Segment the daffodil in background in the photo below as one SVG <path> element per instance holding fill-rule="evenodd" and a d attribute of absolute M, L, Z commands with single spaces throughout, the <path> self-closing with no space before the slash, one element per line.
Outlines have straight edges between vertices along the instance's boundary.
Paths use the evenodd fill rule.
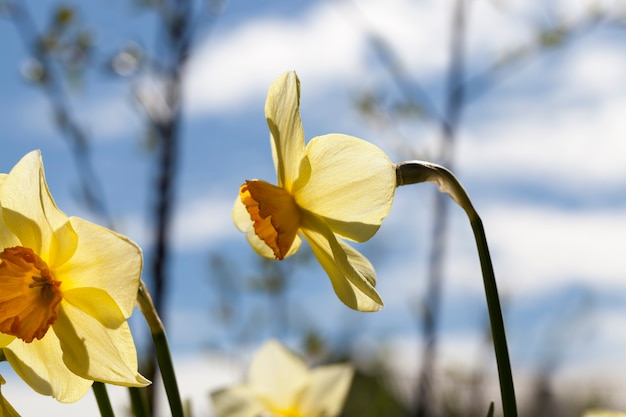
<path fill-rule="evenodd" d="M 47 187 L 40 153 L 35 151 L 28 154 L 7 174 L 0 174 L 0 346 L 4 355 L 18 375 L 38 393 L 52 396 L 63 403 L 79 400 L 96 380 L 117 385 L 141 387 L 150 383 L 137 372 L 137 353 L 127 321 L 135 305 L 142 266 L 142 254 L 140 248 L 127 238 L 100 226 L 76 217 L 68 217 L 56 207 Z"/>
<path fill-rule="evenodd" d="M 349 364 L 327 365 L 309 369 L 303 360 L 276 340 L 269 340 L 257 351 L 251 362 L 247 383 L 234 386 L 214 392 L 211 396 L 217 417 L 256 417 L 260 416 L 277 417 L 335 417 L 341 412 L 352 381 L 354 370 Z"/>
<path fill-rule="evenodd" d="M 0 391 L 0 417 L 20 417 L 19 413 L 18 413 L 4 397 Z M 0 376 L 0 387 L 6 383 L 1 374 Z"/>
<path fill-rule="evenodd" d="M 586 412 L 583 416 L 584 417 L 626 417 L 626 413 L 615 412 L 611 411 L 603 410 L 591 410 Z"/>
<path fill-rule="evenodd" d="M 295 253 L 301 245 L 301 235 L 308 241 L 316 258 L 329 276 L 336 294 L 348 306 L 359 311 L 376 311 L 383 307 L 383 302 L 375 289 L 376 275 L 371 263 L 342 239 L 363 242 L 373 237 L 390 210 L 396 186 L 395 166 L 381 149 L 363 140 L 342 134 L 329 134 L 314 138 L 306 145 L 299 109 L 300 91 L 299 80 L 294 72 L 287 72 L 274 81 L 269 90 L 264 112 L 269 126 L 272 152 L 278 179 L 277 186 L 261 180 L 248 180 L 242 185 L 233 210 L 233 216 L 236 226 L 247 234 L 248 242 L 262 256 L 281 260 Z"/>

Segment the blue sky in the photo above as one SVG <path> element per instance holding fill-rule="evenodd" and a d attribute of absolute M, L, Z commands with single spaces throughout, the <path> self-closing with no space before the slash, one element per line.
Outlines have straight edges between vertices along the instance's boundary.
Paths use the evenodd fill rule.
<path fill-rule="evenodd" d="M 596 379 L 624 365 L 626 311 L 624 239 L 626 229 L 626 122 L 623 115 L 626 104 L 626 52 L 623 31 L 600 26 L 558 51 L 541 54 L 516 70 L 468 108 L 458 138 L 455 170 L 483 218 L 501 291 L 507 301 L 507 320 L 513 364 L 524 374 L 541 360 L 554 327 L 574 327 L 562 343 L 562 378 L 585 372 Z M 230 209 L 240 183 L 248 178 L 274 179 L 263 108 L 267 87 L 282 71 L 296 70 L 302 82 L 302 116 L 306 138 L 334 131 L 372 140 L 398 162 L 436 154 L 439 132 L 436 123 L 406 121 L 389 126 L 373 123 L 356 110 L 353 97 L 364 90 L 380 90 L 390 99 L 399 93 L 363 35 L 374 30 L 394 48 L 404 65 L 440 109 L 448 54 L 450 1 L 273 1 L 265 2 L 229 2 L 211 27 L 201 26 L 186 70 L 185 111 L 173 239 L 174 255 L 170 270 L 173 281 L 169 301 L 169 334 L 176 354 L 183 360 L 219 338 L 218 324 L 210 321 L 207 302 L 215 297 L 207 282 L 209 253 L 220 253 L 247 274 L 254 274 L 256 258 L 230 220 Z M 414 372 L 416 341 L 413 308 L 424 292 L 425 260 L 428 254 L 433 186 L 398 188 L 393 209 L 374 240 L 357 247 L 370 256 L 379 276 L 378 289 L 385 302 L 384 310 L 375 314 L 352 313 L 337 300 L 324 273 L 318 266 L 296 273 L 289 297 L 301 321 L 319 325 L 327 336 L 338 339 L 348 333 L 353 346 L 378 346 L 383 342 L 398 352 L 398 371 Z M 72 106 L 91 134 L 95 167 L 119 231 L 133 237 L 150 256 L 150 209 L 152 201 L 153 157 L 141 148 L 142 124 L 129 84 L 95 71 L 88 77 L 85 89 L 72 94 Z M 51 122 L 49 104 L 41 93 L 20 78 L 19 71 L 27 56 L 11 22 L 1 21 L 3 63 L 0 67 L 0 126 L 4 148 L 0 156 L 0 171 L 6 172 L 31 149 L 42 149 L 49 185 L 58 204 L 66 213 L 96 220 L 74 196 L 79 180 L 67 146 Z M 480 72 L 496 57 L 512 48 L 532 42 L 535 31 L 555 20 L 576 22 L 593 2 L 621 14 L 617 2 L 521 1 L 474 1 L 469 21 L 468 54 L 469 74 Z M 471 230 L 461 210 L 453 206 L 442 325 L 445 358 L 468 365 L 479 349 L 480 327 L 484 319 L 482 282 Z M 129 38 L 154 46 L 154 22 L 149 14 L 136 13 L 126 2 L 97 2 L 80 11 L 87 25 L 95 27 L 104 57 Z M 153 97 L 152 80 L 143 79 L 132 85 L 135 93 Z M 48 9 L 39 5 L 36 14 L 41 25 Z M 574 314 L 580 304 L 586 309 L 583 321 Z M 2 391 L 12 401 L 9 383 Z M 11 371 L 4 365 L 0 370 L 9 379 Z"/>

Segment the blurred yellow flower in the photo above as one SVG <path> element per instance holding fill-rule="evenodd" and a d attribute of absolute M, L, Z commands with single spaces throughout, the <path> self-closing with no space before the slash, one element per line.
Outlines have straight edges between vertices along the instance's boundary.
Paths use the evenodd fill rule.
<path fill-rule="evenodd" d="M 626 413 L 616 412 L 604 410 L 589 410 L 582 416 L 585 417 L 626 417 Z"/>
<path fill-rule="evenodd" d="M 20 417 L 19 413 L 13 408 L 9 402 L 5 399 L 0 390 L 0 417 Z M 0 374 L 0 386 L 5 384 L 6 382 Z"/>
<path fill-rule="evenodd" d="M 150 383 L 137 372 L 137 353 L 127 321 L 134 309 L 142 265 L 141 249 L 128 239 L 109 230 L 76 217 L 68 217 L 56 207 L 47 187 L 40 152 L 28 153 L 8 174 L 0 174 L 0 345 L 6 358 L 18 375 L 36 391 L 44 395 L 50 395 L 63 402 L 72 402 L 81 398 L 95 380 L 125 386 L 144 386 Z"/>
<path fill-rule="evenodd" d="M 358 138 L 340 134 L 330 134 L 313 138 L 306 146 L 299 110 L 300 86 L 295 72 L 287 72 L 278 78 L 270 87 L 265 107 L 265 112 L 270 131 L 273 158 L 278 178 L 278 186 L 259 180 L 248 180 L 242 185 L 233 210 L 233 216 L 236 226 L 247 234 L 248 242 L 260 255 L 281 260 L 297 251 L 301 242 L 300 234 L 308 241 L 316 257 L 329 276 L 337 296 L 349 307 L 362 311 L 376 311 L 383 307 L 383 302 L 375 289 L 376 275 L 371 262 L 341 239 L 362 242 L 373 237 L 390 210 L 396 186 L 396 167 L 379 148 Z"/>
<path fill-rule="evenodd" d="M 217 417 L 334 417 L 340 414 L 350 387 L 353 375 L 353 368 L 346 364 L 320 366 L 310 370 L 301 358 L 297 356 L 277 341 L 271 340 L 263 345 L 255 355 L 250 366 L 247 384 L 241 384 L 217 391 L 211 394 L 215 412 Z"/>

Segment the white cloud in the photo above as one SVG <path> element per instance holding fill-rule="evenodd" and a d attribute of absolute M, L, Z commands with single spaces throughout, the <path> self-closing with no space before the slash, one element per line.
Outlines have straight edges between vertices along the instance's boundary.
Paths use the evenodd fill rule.
<path fill-rule="evenodd" d="M 234 199 L 226 199 L 221 196 L 212 196 L 188 202 L 180 207 L 175 214 L 173 232 L 173 240 L 175 247 L 179 250 L 186 250 L 205 245 L 210 242 L 218 241 L 219 239 L 240 234 L 235 227 L 231 215 L 232 207 L 234 203 Z M 245 240 L 242 234 L 241 238 Z"/>
<path fill-rule="evenodd" d="M 597 288 L 605 286 L 614 287 L 625 287 L 624 273 L 626 269 L 626 259 L 623 255 L 624 232 L 626 228 L 626 215 L 623 210 L 571 211 L 530 206 L 494 206 L 483 212 L 483 219 L 486 225 L 497 275 L 507 288 L 517 293 L 541 292 L 574 282 L 583 282 Z"/>
<path fill-rule="evenodd" d="M 187 69 L 186 93 L 188 98 L 188 108 L 191 113 L 229 109 L 243 104 L 252 97 L 264 97 L 270 83 L 284 71 L 295 70 L 306 79 L 311 91 L 330 78 L 340 77 L 347 78 L 359 73 L 359 57 L 362 46 L 361 38 L 343 22 L 330 5 L 322 3 L 308 14 L 294 19 L 282 19 L 271 17 L 254 20 L 215 40 L 211 38 L 198 48 Z"/>
<path fill-rule="evenodd" d="M 229 30 L 215 31 L 196 49 L 188 64 L 186 86 L 187 107 L 191 113 L 212 112 L 230 109 L 245 104 L 248 100 L 262 98 L 271 82 L 284 71 L 296 69 L 312 91 L 332 88 L 339 83 L 357 85 L 371 82 L 381 70 L 368 45 L 366 35 L 373 34 L 381 36 L 403 63 L 408 74 L 425 79 L 432 77 L 441 78 L 448 61 L 451 30 L 452 1 L 425 0 L 421 1 L 393 0 L 382 2 L 375 0 L 317 2 L 301 16 L 280 18 L 263 16 Z M 537 29 L 534 20 L 545 12 L 543 2 L 517 2 L 498 4 L 491 2 L 473 3 L 467 18 L 469 58 L 481 66 L 510 49 L 532 43 Z M 567 7 L 556 8 L 568 11 Z"/>
<path fill-rule="evenodd" d="M 98 98 L 95 102 L 80 104 L 77 107 L 77 119 L 84 128 L 89 140 L 102 141 L 118 139 L 122 136 L 126 136 L 131 132 L 139 130 L 140 122 L 138 113 L 131 103 L 130 98 L 124 89 L 119 89 L 116 94 Z"/>
<path fill-rule="evenodd" d="M 626 229 L 626 213 L 608 210 L 572 212 L 532 206 L 517 206 L 493 205 L 482 211 L 481 216 L 484 222 L 496 277 L 501 294 L 509 294 L 515 297 L 530 297 L 574 283 L 581 283 L 593 288 L 625 288 L 624 273 L 626 269 L 626 260 L 623 255 L 623 236 Z M 478 256 L 467 219 L 461 216 L 453 216 L 445 274 L 446 291 L 456 294 L 469 292 L 480 295 L 483 291 Z M 407 248 L 404 261 L 396 260 L 395 264 L 377 267 L 380 283 L 379 287 L 388 305 L 412 302 L 422 293 L 424 284 L 420 278 L 426 274 L 425 262 L 429 243 L 424 241 L 424 246 L 416 249 Z M 411 222 L 407 222 L 407 229 L 411 227 Z"/>

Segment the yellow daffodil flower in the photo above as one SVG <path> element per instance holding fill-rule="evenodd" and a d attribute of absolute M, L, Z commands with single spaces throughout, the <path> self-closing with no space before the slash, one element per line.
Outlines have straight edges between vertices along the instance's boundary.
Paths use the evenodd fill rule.
<path fill-rule="evenodd" d="M 40 152 L 28 153 L 8 174 L 0 174 L 0 345 L 6 358 L 18 375 L 37 392 L 54 397 L 61 402 L 72 402 L 82 398 L 94 380 L 123 386 L 144 386 L 150 383 L 137 372 L 137 353 L 127 321 L 134 309 L 142 265 L 141 249 L 128 239 L 107 229 L 76 217 L 68 217 L 56 207 L 47 187 Z"/>
<path fill-rule="evenodd" d="M 0 417 L 20 417 L 19 413 L 13 408 L 9 402 L 5 399 L 0 390 Z M 1 374 L 0 376 L 0 387 L 6 383 Z"/>
<path fill-rule="evenodd" d="M 379 148 L 361 139 L 341 134 L 330 134 L 313 138 L 306 146 L 299 110 L 300 90 L 298 78 L 294 72 L 287 72 L 278 78 L 270 87 L 265 107 L 265 112 L 270 131 L 272 153 L 278 179 L 277 186 L 261 180 L 248 180 L 242 185 L 233 210 L 233 216 L 236 226 L 247 234 L 248 242 L 260 255 L 281 260 L 295 253 L 301 244 L 301 235 L 308 241 L 314 254 L 330 278 L 336 294 L 347 306 L 360 311 L 376 311 L 383 307 L 383 302 L 375 289 L 376 275 L 371 262 L 341 239 L 362 242 L 368 240 L 375 234 L 391 207 L 396 186 L 396 167 Z"/>
<path fill-rule="evenodd" d="M 586 412 L 583 416 L 584 417 L 626 417 L 626 413 L 616 412 L 604 410 L 591 410 Z"/>
<path fill-rule="evenodd" d="M 277 341 L 271 340 L 263 345 L 255 355 L 250 366 L 247 384 L 241 384 L 214 392 L 211 396 L 217 417 L 334 417 L 340 414 L 350 387 L 353 375 L 353 368 L 346 364 L 320 366 L 310 370 L 301 358 L 297 356 Z"/>

